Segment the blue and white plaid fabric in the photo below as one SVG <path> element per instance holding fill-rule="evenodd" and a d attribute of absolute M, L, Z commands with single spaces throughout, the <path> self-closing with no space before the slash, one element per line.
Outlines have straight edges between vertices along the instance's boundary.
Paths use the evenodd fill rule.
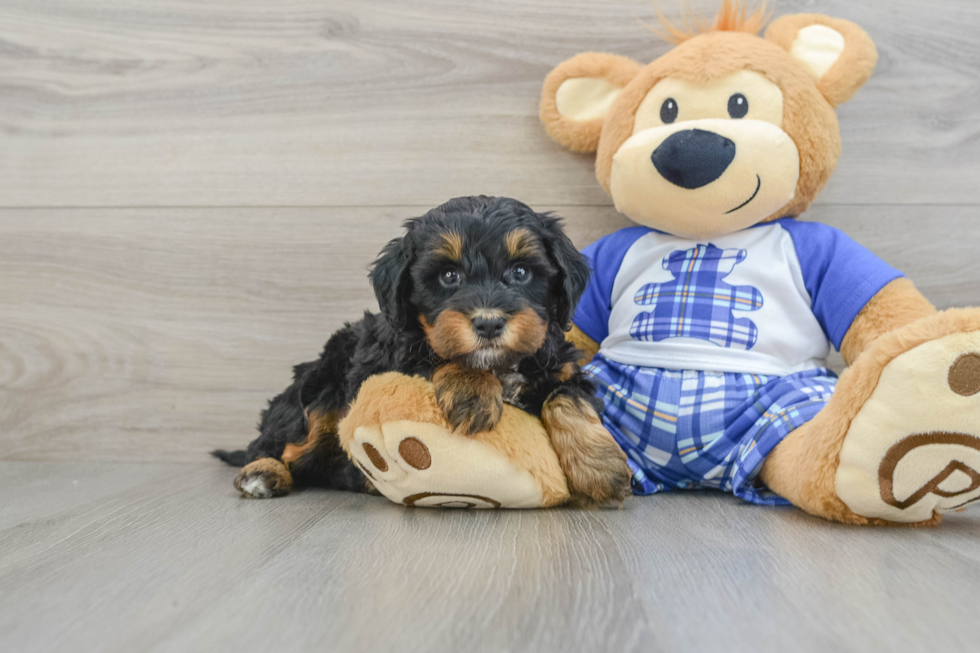
<path fill-rule="evenodd" d="M 812 419 L 828 403 L 838 379 L 830 370 L 819 368 L 780 377 L 749 374 L 665 370 L 617 364 L 599 355 L 584 370 L 598 386 L 598 394 L 606 403 L 602 422 L 626 452 L 633 472 L 633 493 L 642 495 L 678 489 L 714 488 L 730 492 L 747 501 L 764 505 L 784 505 L 788 502 L 770 491 L 756 487 L 755 479 L 767 454 L 792 431 Z"/>
<path fill-rule="evenodd" d="M 668 283 L 653 283 L 642 286 L 633 298 L 637 305 L 654 307 L 652 312 L 643 312 L 636 316 L 630 328 L 630 337 L 642 341 L 661 341 L 669 338 L 684 337 L 706 340 L 722 347 L 749 350 L 756 344 L 759 329 L 748 318 L 735 318 L 732 311 L 755 311 L 763 306 L 763 295 L 753 286 L 731 286 L 723 280 L 748 255 L 745 249 L 723 249 L 710 244 L 673 252 L 663 259 L 663 267 L 674 274 L 675 279 Z"/>

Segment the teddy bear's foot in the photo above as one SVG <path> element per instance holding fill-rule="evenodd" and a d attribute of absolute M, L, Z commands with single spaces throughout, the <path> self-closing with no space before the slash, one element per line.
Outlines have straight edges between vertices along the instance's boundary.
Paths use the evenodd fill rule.
<path fill-rule="evenodd" d="M 420 378 L 390 373 L 368 378 L 339 429 L 342 445 L 375 488 L 393 502 L 418 507 L 475 508 L 530 508 L 556 505 L 568 500 L 568 488 L 541 422 L 511 406 L 506 406 L 499 423 L 493 430 L 467 435 L 454 433 L 438 405 L 432 384 Z"/>
<path fill-rule="evenodd" d="M 928 521 L 936 515 L 959 509 L 980 500 L 980 332 L 952 334 L 920 345 L 898 356 L 883 368 L 874 391 L 854 418 L 845 436 L 835 477 L 835 489 L 840 500 L 857 515 L 893 522 L 907 523 Z"/>
<path fill-rule="evenodd" d="M 271 458 L 261 458 L 244 466 L 234 480 L 234 486 L 247 498 L 272 498 L 288 494 L 292 488 L 292 477 L 288 469 L 281 461 Z"/>
<path fill-rule="evenodd" d="M 806 511 L 825 518 L 846 523 L 882 525 L 934 525 L 941 521 L 943 513 L 960 509 L 980 499 L 980 309 L 951 309 L 919 320 L 881 336 L 845 370 L 829 403 L 811 421 L 794 431 L 768 455 L 759 477 L 769 488 Z"/>

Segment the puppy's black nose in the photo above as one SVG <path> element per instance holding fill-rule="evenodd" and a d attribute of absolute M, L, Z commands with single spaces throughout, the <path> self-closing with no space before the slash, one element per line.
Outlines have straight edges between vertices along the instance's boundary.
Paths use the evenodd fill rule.
<path fill-rule="evenodd" d="M 653 164 L 657 170 L 667 181 L 686 189 L 696 189 L 707 185 L 721 177 L 735 157 L 736 147 L 733 141 L 712 132 L 698 129 L 679 131 L 667 138 L 653 153 L 651 157 Z"/>
<path fill-rule="evenodd" d="M 493 339 L 499 337 L 503 331 L 507 321 L 501 317 L 475 317 L 472 322 L 474 329 L 479 337 L 486 339 Z"/>

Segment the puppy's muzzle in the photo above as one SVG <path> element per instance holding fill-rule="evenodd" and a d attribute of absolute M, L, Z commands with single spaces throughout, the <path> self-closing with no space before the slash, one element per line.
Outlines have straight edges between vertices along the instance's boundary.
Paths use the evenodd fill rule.
<path fill-rule="evenodd" d="M 496 309 L 480 309 L 466 313 L 456 310 L 445 310 L 431 323 L 421 318 L 429 342 L 435 352 L 445 359 L 454 360 L 465 358 L 468 365 L 480 368 L 506 367 L 514 363 L 521 357 L 531 354 L 542 346 L 546 336 L 548 323 L 528 307 L 509 313 Z"/>
<path fill-rule="evenodd" d="M 472 325 L 474 330 L 479 337 L 486 340 L 493 340 L 501 336 L 507 324 L 507 320 L 503 317 L 495 316 L 486 316 L 478 315 L 472 321 Z"/>

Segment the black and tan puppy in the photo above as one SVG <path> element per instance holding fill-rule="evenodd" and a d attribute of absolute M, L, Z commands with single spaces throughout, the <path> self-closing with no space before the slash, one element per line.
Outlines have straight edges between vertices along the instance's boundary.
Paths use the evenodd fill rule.
<path fill-rule="evenodd" d="M 294 383 L 272 401 L 261 417 L 260 434 L 243 452 L 213 452 L 221 460 L 244 467 L 234 484 L 247 497 L 269 497 L 287 494 L 294 484 L 355 491 L 372 491 L 370 484 L 348 458 L 337 438 L 337 426 L 365 378 L 391 370 L 432 380 L 440 407 L 457 432 L 469 434 L 492 429 L 501 417 L 504 400 L 543 419 L 565 473 L 573 499 L 583 504 L 621 501 L 630 493 L 630 475 L 623 452 L 597 422 L 602 405 L 576 363 L 581 353 L 563 336 L 589 275 L 589 266 L 561 229 L 559 218 L 537 213 L 515 199 L 483 197 L 460 197 L 405 223 L 406 234 L 387 243 L 369 274 L 382 314 L 366 313 L 360 321 L 345 325 L 328 340 L 319 360 L 294 367 Z"/>

